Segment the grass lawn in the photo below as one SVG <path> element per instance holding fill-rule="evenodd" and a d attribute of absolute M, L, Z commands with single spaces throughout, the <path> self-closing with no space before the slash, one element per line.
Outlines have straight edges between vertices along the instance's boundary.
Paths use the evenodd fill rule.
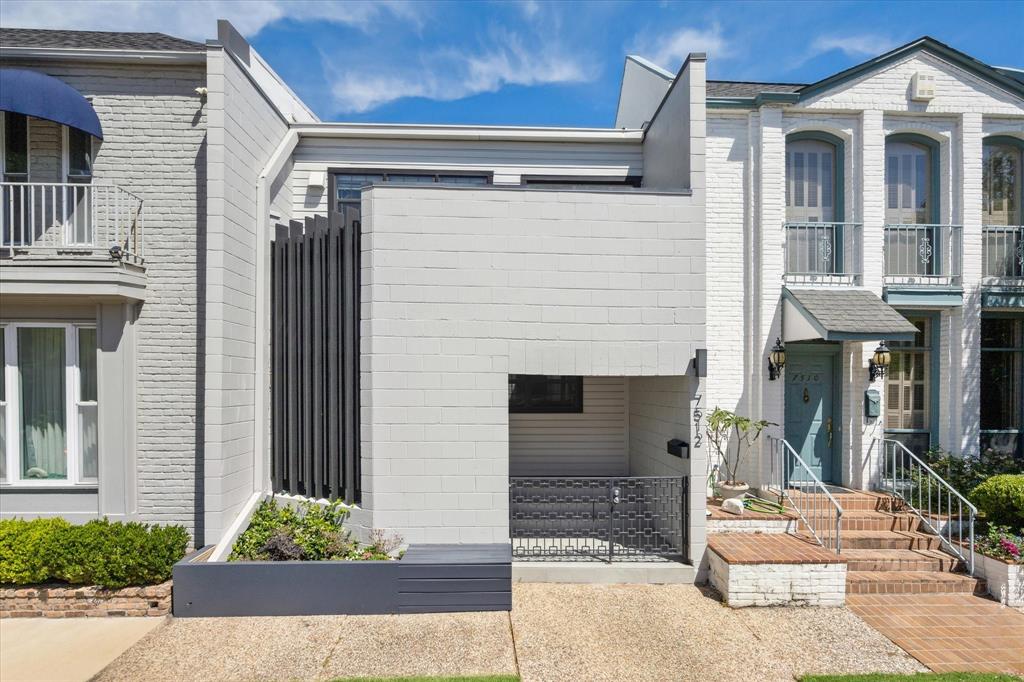
<path fill-rule="evenodd" d="M 922 673 L 906 675 L 885 674 L 881 673 L 860 675 L 839 675 L 805 676 L 801 678 L 801 682 L 943 682 L 1019 682 L 1022 678 L 1008 675 L 985 673 Z"/>
<path fill-rule="evenodd" d="M 334 680 L 333 682 L 519 682 L 520 678 L 517 676 L 508 676 L 500 675 L 498 676 L 445 677 L 384 677 L 362 678 L 346 678 Z"/>

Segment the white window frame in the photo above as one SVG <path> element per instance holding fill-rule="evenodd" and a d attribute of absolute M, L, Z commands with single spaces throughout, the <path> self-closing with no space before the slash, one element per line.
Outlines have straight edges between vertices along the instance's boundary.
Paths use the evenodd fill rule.
<path fill-rule="evenodd" d="M 4 321 L 0 326 L 0 331 L 5 348 L 4 374 L 7 415 L 6 434 L 6 478 L 0 482 L 1 488 L 97 488 L 98 478 L 84 479 L 81 474 L 81 438 L 78 405 L 99 405 L 93 401 L 81 401 L 81 381 L 78 359 L 78 330 L 83 328 L 97 329 L 95 322 L 37 321 Z M 20 388 L 17 348 L 17 332 L 18 328 L 63 328 L 65 332 L 65 431 L 67 455 L 67 479 L 21 479 Z"/>
<path fill-rule="evenodd" d="M 0 112 L 0 182 L 7 171 L 6 166 L 6 112 Z M 26 116 L 26 177 L 25 182 L 31 182 L 31 116 Z"/>

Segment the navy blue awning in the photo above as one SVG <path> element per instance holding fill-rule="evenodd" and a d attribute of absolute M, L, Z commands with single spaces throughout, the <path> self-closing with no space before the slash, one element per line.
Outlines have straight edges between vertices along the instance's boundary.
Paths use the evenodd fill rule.
<path fill-rule="evenodd" d="M 79 92 L 59 79 L 39 72 L 24 69 L 2 68 L 0 72 L 0 110 L 48 120 L 81 130 L 102 140 L 103 134 L 99 119 L 90 102 Z"/>

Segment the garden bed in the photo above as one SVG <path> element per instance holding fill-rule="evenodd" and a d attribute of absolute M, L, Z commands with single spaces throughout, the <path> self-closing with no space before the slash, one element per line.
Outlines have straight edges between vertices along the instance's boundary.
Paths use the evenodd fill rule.
<path fill-rule="evenodd" d="M 173 568 L 173 612 L 176 617 L 331 615 L 344 614 L 379 614 L 511 610 L 511 547 L 507 544 L 480 545 L 411 545 L 399 561 L 208 561 L 214 547 L 207 547 L 186 557 Z"/>

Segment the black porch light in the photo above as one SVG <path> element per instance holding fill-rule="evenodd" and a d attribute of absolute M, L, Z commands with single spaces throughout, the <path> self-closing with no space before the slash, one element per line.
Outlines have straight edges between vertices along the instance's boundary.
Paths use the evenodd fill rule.
<path fill-rule="evenodd" d="M 891 361 L 891 353 L 884 340 L 881 340 L 872 357 L 869 361 L 869 379 L 872 382 L 879 378 L 884 378 Z"/>
<path fill-rule="evenodd" d="M 781 339 L 777 337 L 774 347 L 771 350 L 769 356 L 769 379 L 773 381 L 779 378 L 785 365 L 786 357 L 785 348 L 781 341 Z"/>

